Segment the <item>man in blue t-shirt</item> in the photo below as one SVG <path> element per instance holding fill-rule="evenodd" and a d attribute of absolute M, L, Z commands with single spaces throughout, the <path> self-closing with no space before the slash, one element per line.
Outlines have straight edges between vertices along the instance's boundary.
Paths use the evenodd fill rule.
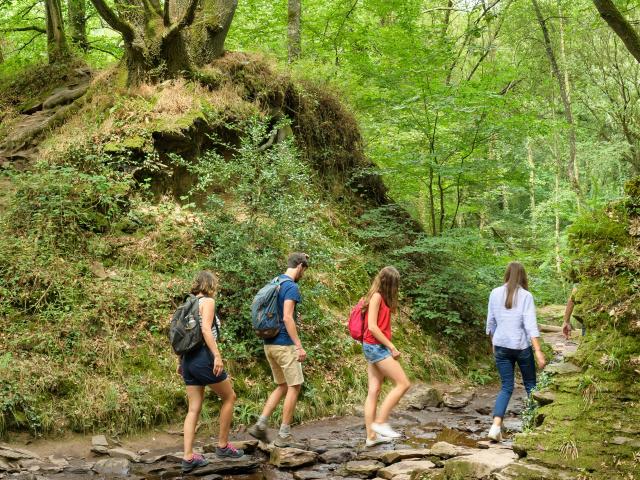
<path fill-rule="evenodd" d="M 248 432 L 257 439 L 268 442 L 267 431 L 267 420 L 284 397 L 282 422 L 277 438 L 273 444 L 279 447 L 297 446 L 292 438 L 290 426 L 299 394 L 304 380 L 301 362 L 305 361 L 306 355 L 298 335 L 295 321 L 297 304 L 302 300 L 297 282 L 302 278 L 308 266 L 309 255 L 299 252 L 290 254 L 287 261 L 288 267 L 285 273 L 279 276 L 281 282 L 278 294 L 278 312 L 283 321 L 278 334 L 274 338 L 264 340 L 264 346 L 265 354 L 271 368 L 277 387 L 270 395 L 256 424 L 249 428 Z"/>

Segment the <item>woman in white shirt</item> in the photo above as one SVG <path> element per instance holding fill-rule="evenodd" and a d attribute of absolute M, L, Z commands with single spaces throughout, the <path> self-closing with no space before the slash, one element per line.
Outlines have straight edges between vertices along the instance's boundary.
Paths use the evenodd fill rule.
<path fill-rule="evenodd" d="M 486 334 L 491 335 L 496 365 L 501 378 L 501 389 L 496 400 L 493 416 L 493 423 L 488 435 L 491 440 L 501 441 L 502 422 L 514 387 L 515 363 L 519 366 L 528 396 L 536 384 L 536 368 L 534 357 L 541 369 L 545 366 L 546 361 L 541 349 L 533 296 L 528 290 L 528 279 L 523 265 L 518 262 L 511 262 L 507 267 L 503 285 L 493 290 L 489 298 Z"/>

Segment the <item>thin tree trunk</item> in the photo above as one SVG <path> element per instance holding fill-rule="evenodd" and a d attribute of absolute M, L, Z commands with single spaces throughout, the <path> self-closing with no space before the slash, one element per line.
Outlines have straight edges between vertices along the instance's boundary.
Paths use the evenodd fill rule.
<path fill-rule="evenodd" d="M 445 211 L 445 204 L 444 191 L 442 183 L 442 178 L 440 174 L 438 174 L 437 179 L 438 188 L 439 194 L 440 211 L 439 224 L 439 231 L 441 235 L 444 229 Z"/>
<path fill-rule="evenodd" d="M 48 58 L 50 64 L 65 61 L 70 58 L 70 52 L 67 43 L 65 33 L 60 0 L 45 0 L 47 32 Z"/>
<path fill-rule="evenodd" d="M 451 11 L 453 7 L 453 0 L 448 0 L 447 5 L 444 16 L 443 24 L 442 28 L 442 32 L 441 34 L 443 39 L 446 38 L 447 33 L 450 22 L 451 15 Z"/>
<path fill-rule="evenodd" d="M 429 165 L 429 191 L 430 211 L 432 236 L 437 236 L 437 228 L 435 214 L 435 207 L 433 186 L 434 174 L 433 167 Z"/>
<path fill-rule="evenodd" d="M 565 119 L 569 127 L 568 131 L 569 151 L 569 161 L 567 167 L 567 172 L 573 188 L 577 195 L 579 202 L 582 198 L 582 193 L 579 180 L 575 175 L 576 151 L 576 134 L 571 103 L 567 90 L 564 76 L 560 69 L 554 52 L 546 22 L 541 13 L 537 0 L 532 0 L 532 4 L 534 8 L 537 19 L 543 34 L 545 50 L 550 63 L 553 74 L 558 82 L 561 98 L 564 108 Z"/>
<path fill-rule="evenodd" d="M 555 243 L 555 252 L 556 270 L 558 274 L 562 273 L 561 265 L 562 261 L 560 253 L 560 223 L 559 200 L 560 169 L 557 167 L 555 177 L 554 204 L 555 226 L 555 233 L 554 237 Z M 558 164 L 561 160 L 558 155 Z"/>
<path fill-rule="evenodd" d="M 296 61 L 301 56 L 301 0 L 288 0 L 288 61 L 291 63 Z"/>
<path fill-rule="evenodd" d="M 530 206 L 531 230 L 535 235 L 536 227 L 534 215 L 536 203 L 535 196 L 535 165 L 532 148 L 531 141 L 529 137 L 526 142 L 528 164 L 529 166 L 529 177 L 530 199 Z"/>
<path fill-rule="evenodd" d="M 77 47 L 83 51 L 87 51 L 88 45 L 86 31 L 86 0 L 68 0 L 68 23 L 71 42 Z"/>

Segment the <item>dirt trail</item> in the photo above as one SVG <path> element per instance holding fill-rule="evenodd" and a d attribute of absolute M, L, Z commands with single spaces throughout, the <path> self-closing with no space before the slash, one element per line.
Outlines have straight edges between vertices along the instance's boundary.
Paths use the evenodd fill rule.
<path fill-rule="evenodd" d="M 518 458 L 511 450 L 511 436 L 523 426 L 519 416 L 524 404 L 524 390 L 519 380 L 505 419 L 506 439 L 501 445 L 487 442 L 486 434 L 491 423 L 491 412 L 499 385 L 472 388 L 438 385 L 415 385 L 403 402 L 403 407 L 394 414 L 391 423 L 405 433 L 405 438 L 397 442 L 368 449 L 364 448 L 364 431 L 363 418 L 357 415 L 324 419 L 297 426 L 294 430 L 297 439 L 305 442 L 307 452 L 289 452 L 285 449 L 276 449 L 254 442 L 244 431 L 236 432 L 232 437 L 238 441 L 246 440 L 247 455 L 238 461 L 218 460 L 211 454 L 211 464 L 199 472 L 200 478 L 220 480 L 222 475 L 229 480 L 305 480 L 366 478 L 381 475 L 390 480 L 410 480 L 382 469 L 385 463 L 400 470 L 407 461 L 390 460 L 386 455 L 391 451 L 408 451 L 407 455 L 415 457 L 407 469 L 430 464 L 435 474 L 450 467 L 448 458 L 461 459 L 480 459 L 481 469 L 496 462 L 497 469 L 507 473 L 498 478 L 509 479 L 507 467 Z M 39 459 L 13 461 L 15 465 L 22 461 L 27 468 L 14 468 L 14 473 L 2 463 L 2 445 L 0 445 L 0 478 L 41 480 L 48 479 L 66 480 L 88 478 L 110 478 L 117 474 L 123 478 L 150 479 L 179 478 L 181 436 L 157 431 L 111 443 L 104 451 L 120 446 L 126 450 L 111 451 L 110 456 L 129 457 L 129 460 L 91 453 L 92 437 L 72 436 L 53 440 L 40 440 L 28 444 L 18 439 L 9 446 L 28 449 L 38 455 Z M 564 356 L 577 348 L 577 343 L 565 340 L 558 331 L 542 334 L 556 352 L 555 362 L 561 362 Z M 294 463 L 302 461 L 301 468 L 276 468 L 282 456 Z M 214 439 L 200 440 L 195 445 L 206 452 L 211 451 Z M 371 471 L 359 472 L 359 468 L 366 469 L 368 463 Z M 442 396 L 440 401 L 433 396 L 438 393 Z M 313 457 L 305 462 L 304 455 Z M 560 475 L 547 478 L 565 478 Z"/>

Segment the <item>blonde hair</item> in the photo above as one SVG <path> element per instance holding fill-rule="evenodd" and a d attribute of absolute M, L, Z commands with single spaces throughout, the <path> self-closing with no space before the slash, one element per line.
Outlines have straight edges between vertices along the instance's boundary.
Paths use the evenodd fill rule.
<path fill-rule="evenodd" d="M 191 291 L 191 293 L 195 295 L 202 294 L 209 297 L 213 297 L 216 295 L 218 284 L 218 280 L 215 274 L 208 270 L 203 270 L 198 273 L 194 281 Z"/>
<path fill-rule="evenodd" d="M 380 293 L 385 303 L 394 314 L 398 307 L 398 294 L 400 278 L 400 274 L 396 268 L 392 266 L 386 266 L 376 275 L 368 292 L 365 297 L 362 309 L 363 313 L 367 311 L 372 296 L 376 293 Z"/>

